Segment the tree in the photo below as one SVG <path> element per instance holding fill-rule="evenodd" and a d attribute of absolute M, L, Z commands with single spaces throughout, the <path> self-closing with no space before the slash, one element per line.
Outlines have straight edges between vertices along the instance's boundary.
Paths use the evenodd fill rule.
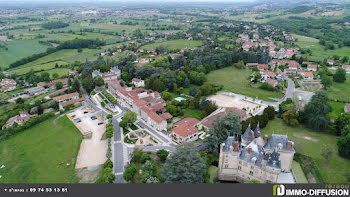
<path fill-rule="evenodd" d="M 75 78 L 72 85 L 74 91 L 79 92 L 80 88 L 80 83 L 78 79 L 76 78 Z"/>
<path fill-rule="evenodd" d="M 132 111 L 129 111 L 127 112 L 123 115 L 122 120 L 126 122 L 128 126 L 129 126 L 134 123 L 137 119 L 137 115 L 136 113 Z"/>
<path fill-rule="evenodd" d="M 107 117 L 107 119 L 112 119 L 113 115 L 112 114 L 108 114 Z"/>
<path fill-rule="evenodd" d="M 328 161 L 333 154 L 333 152 L 331 148 L 332 147 L 329 147 L 328 145 L 326 146 L 322 149 L 322 153 L 321 154 L 323 158 L 324 156 L 325 161 L 326 166 L 328 163 Z"/>
<path fill-rule="evenodd" d="M 166 91 L 163 91 L 161 94 L 162 98 L 166 101 L 171 101 L 172 99 L 172 94 Z"/>
<path fill-rule="evenodd" d="M 318 131 L 325 129 L 328 126 L 329 122 L 328 114 L 331 110 L 331 108 L 329 104 L 328 103 L 328 97 L 327 92 L 323 91 L 319 91 L 314 95 L 312 96 L 311 101 L 307 104 L 305 105 L 304 112 L 304 119 L 307 127 L 311 128 Z"/>
<path fill-rule="evenodd" d="M 148 161 L 152 160 L 149 153 L 145 152 L 147 153 L 143 153 L 140 159 L 140 163 L 143 164 L 147 162 Z"/>
<path fill-rule="evenodd" d="M 337 118 L 334 123 L 336 131 L 336 135 L 338 135 L 338 136 L 342 135 L 342 132 L 347 125 L 350 125 L 350 113 L 342 113 L 344 114 L 340 114 Z"/>
<path fill-rule="evenodd" d="M 125 180 L 130 183 L 132 182 L 134 176 L 137 172 L 137 170 L 135 164 L 130 164 L 125 170 L 123 174 L 123 176 L 124 180 Z"/>
<path fill-rule="evenodd" d="M 41 82 L 42 81 L 46 82 L 50 81 L 50 74 L 47 72 L 42 72 L 40 75 Z"/>
<path fill-rule="evenodd" d="M 104 85 L 104 81 L 102 77 L 101 76 L 97 76 L 94 78 L 94 82 L 95 86 L 103 86 Z"/>
<path fill-rule="evenodd" d="M 3 104 L 7 103 L 7 101 L 10 97 L 6 94 L 4 93 L 0 93 L 0 105 Z M 17 104 L 17 99 L 16 102 Z"/>
<path fill-rule="evenodd" d="M 56 90 L 62 89 L 63 87 L 63 83 L 61 82 L 56 82 L 55 84 Z"/>
<path fill-rule="evenodd" d="M 169 154 L 169 152 L 163 149 L 159 150 L 158 149 L 157 153 L 156 153 L 159 158 L 161 162 L 165 162 Z"/>
<path fill-rule="evenodd" d="M 322 75 L 321 78 L 321 83 L 326 91 L 327 89 L 327 88 L 331 86 L 332 84 L 332 79 L 331 77 L 326 75 Z"/>
<path fill-rule="evenodd" d="M 53 100 L 48 103 L 48 107 L 51 108 L 58 109 L 58 102 Z"/>
<path fill-rule="evenodd" d="M 350 159 L 350 132 L 347 133 L 349 134 L 339 137 L 337 142 L 339 155 L 347 158 Z"/>
<path fill-rule="evenodd" d="M 297 110 L 291 109 L 289 110 L 282 115 L 282 118 L 285 123 L 290 126 L 294 127 L 298 125 L 299 125 L 298 119 L 299 115 L 298 112 L 295 111 Z"/>
<path fill-rule="evenodd" d="M 197 93 L 197 91 L 196 87 L 191 87 L 189 90 L 189 95 L 193 97 L 195 97 Z"/>
<path fill-rule="evenodd" d="M 95 88 L 91 75 L 88 75 L 88 76 L 82 79 L 82 85 L 87 92 L 88 93 L 89 93 Z"/>
<path fill-rule="evenodd" d="M 24 99 L 20 97 L 21 98 L 17 98 L 16 100 L 16 104 L 23 104 L 24 103 Z"/>
<path fill-rule="evenodd" d="M 265 108 L 263 113 L 266 114 L 269 120 L 273 120 L 275 116 L 275 110 L 273 106 L 269 106 Z"/>
<path fill-rule="evenodd" d="M 32 109 L 31 107 L 30 114 L 38 114 L 38 107 L 33 107 Z"/>
<path fill-rule="evenodd" d="M 200 156 L 195 147 L 193 143 L 185 143 L 181 145 L 178 145 L 175 153 L 170 156 L 167 160 L 164 166 L 161 170 L 161 176 L 165 183 L 204 183 L 204 176 L 207 171 L 207 167 L 205 159 Z"/>
<path fill-rule="evenodd" d="M 142 155 L 143 155 L 143 151 L 142 150 L 138 148 L 134 148 L 133 152 L 131 154 L 131 162 L 134 163 L 140 163 Z"/>
<path fill-rule="evenodd" d="M 243 61 L 241 59 L 238 63 L 234 64 L 235 67 L 239 69 L 244 69 L 245 67 L 245 65 Z"/>
<path fill-rule="evenodd" d="M 236 135 L 240 136 L 242 131 L 241 132 L 240 115 L 234 112 L 230 111 L 222 118 L 217 118 L 213 123 L 213 128 L 209 129 L 208 133 L 210 136 L 206 138 L 205 139 L 206 149 L 207 147 L 208 152 L 218 153 L 219 145 L 225 141 L 226 140 L 228 136 L 232 136 Z"/>
<path fill-rule="evenodd" d="M 333 76 L 333 80 L 336 82 L 340 83 L 344 83 L 346 80 L 346 73 L 345 69 L 341 68 L 338 68 L 336 72 Z"/>
<path fill-rule="evenodd" d="M 123 120 L 119 122 L 119 126 L 124 129 L 126 129 L 126 128 L 128 125 L 127 121 Z"/>
<path fill-rule="evenodd" d="M 52 75 L 54 79 L 60 78 L 59 77 L 58 73 L 55 73 Z"/>

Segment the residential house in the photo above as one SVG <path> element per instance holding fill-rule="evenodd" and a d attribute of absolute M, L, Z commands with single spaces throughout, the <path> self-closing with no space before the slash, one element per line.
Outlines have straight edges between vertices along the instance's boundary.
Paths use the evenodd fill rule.
<path fill-rule="evenodd" d="M 58 102 L 62 102 L 70 100 L 77 99 L 79 98 L 79 93 L 75 92 L 76 93 L 72 93 L 58 96 L 57 96 L 52 99 Z"/>
<path fill-rule="evenodd" d="M 134 86 L 137 87 L 144 87 L 145 85 L 144 80 L 136 78 L 133 78 L 132 80 L 132 84 L 136 85 Z"/>
<path fill-rule="evenodd" d="M 171 137 L 172 136 L 175 142 L 180 143 L 186 142 L 190 142 L 194 141 L 198 139 L 198 129 L 196 126 L 200 121 L 194 118 L 184 118 L 184 119 L 174 124 L 174 128 L 173 126 Z"/>
<path fill-rule="evenodd" d="M 266 79 L 265 82 L 266 83 L 273 87 L 277 87 L 278 85 L 278 81 L 274 79 Z"/>
<path fill-rule="evenodd" d="M 46 91 L 44 87 L 40 86 L 39 87 L 35 87 L 24 90 L 24 94 L 29 94 L 31 96 L 38 95 L 44 93 Z"/>
<path fill-rule="evenodd" d="M 181 54 L 177 53 L 173 53 L 168 55 L 171 57 L 172 61 L 173 60 L 178 57 L 180 56 L 184 56 Z"/>
<path fill-rule="evenodd" d="M 328 59 L 327 60 L 327 64 L 331 66 L 335 65 L 334 64 L 334 60 Z"/>
<path fill-rule="evenodd" d="M 276 78 L 276 74 L 274 72 L 268 71 L 260 71 L 262 77 L 261 80 L 263 82 L 267 80 L 268 79 L 274 79 Z"/>
<path fill-rule="evenodd" d="M 311 72 L 302 72 L 301 75 L 302 75 L 304 79 L 311 80 L 314 78 L 313 73 Z"/>
<path fill-rule="evenodd" d="M 341 67 L 347 71 L 345 72 L 348 72 L 349 74 L 350 70 L 350 65 L 344 65 Z"/>
<path fill-rule="evenodd" d="M 345 106 L 344 110 L 346 113 L 350 113 L 350 103 L 346 103 Z"/>
<path fill-rule="evenodd" d="M 308 64 L 307 69 L 307 70 L 312 72 L 316 72 L 318 68 L 318 65 L 314 64 Z"/>
<path fill-rule="evenodd" d="M 201 129 L 207 130 L 207 131 L 211 128 L 213 128 L 213 124 L 214 120 L 219 119 L 220 119 L 226 115 L 229 111 L 232 111 L 240 115 L 240 121 L 243 121 L 250 117 L 248 115 L 246 112 L 246 111 L 233 107 L 230 108 L 227 108 L 219 109 L 215 111 L 206 117 L 198 124 L 198 128 Z"/>
<path fill-rule="evenodd" d="M 62 102 L 59 103 L 59 108 L 60 110 L 64 110 L 64 106 L 65 107 L 69 105 L 74 105 L 76 107 L 82 104 L 80 103 L 85 100 L 83 99 L 85 98 L 76 98 L 78 99 L 73 99 L 68 101 Z"/>
<path fill-rule="evenodd" d="M 13 126 L 14 123 L 18 123 L 16 124 L 20 125 L 27 121 L 31 118 L 37 116 L 37 114 L 31 115 L 27 112 L 26 111 L 22 111 L 18 113 L 20 114 L 18 115 L 17 115 L 7 120 L 7 121 L 3 127 L 3 129 L 6 128 Z"/>
<path fill-rule="evenodd" d="M 70 72 L 69 70 L 69 75 L 74 76 L 74 77 L 78 75 L 79 73 L 79 72 L 75 70 L 71 70 Z"/>

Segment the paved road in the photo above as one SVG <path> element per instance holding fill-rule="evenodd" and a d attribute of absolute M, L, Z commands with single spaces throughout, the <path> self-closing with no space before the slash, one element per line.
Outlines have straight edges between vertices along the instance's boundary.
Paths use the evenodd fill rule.
<path fill-rule="evenodd" d="M 288 86 L 285 96 L 284 100 L 286 100 L 288 98 L 294 98 L 295 86 L 294 81 L 287 77 L 288 85 Z"/>
<path fill-rule="evenodd" d="M 146 146 L 142 147 L 138 147 L 144 151 L 151 152 L 157 152 L 157 151 L 162 149 L 166 150 L 170 152 L 174 152 L 176 151 L 176 147 L 172 146 Z"/>

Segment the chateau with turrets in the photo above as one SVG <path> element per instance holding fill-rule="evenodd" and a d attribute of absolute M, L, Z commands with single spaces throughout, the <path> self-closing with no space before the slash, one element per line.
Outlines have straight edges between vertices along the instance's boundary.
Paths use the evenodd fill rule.
<path fill-rule="evenodd" d="M 294 142 L 289 140 L 287 135 L 281 135 L 273 134 L 270 136 L 265 135 L 263 139 L 261 136 L 259 122 L 256 128 L 253 132 L 250 124 L 243 135 L 241 137 L 241 144 L 238 138 L 230 135 L 225 142 L 220 145 L 219 172 L 218 170 L 219 179 L 223 181 L 231 181 L 244 182 L 255 179 L 263 183 L 276 183 L 280 177 L 291 172 L 291 166 L 295 152 L 294 147 Z"/>

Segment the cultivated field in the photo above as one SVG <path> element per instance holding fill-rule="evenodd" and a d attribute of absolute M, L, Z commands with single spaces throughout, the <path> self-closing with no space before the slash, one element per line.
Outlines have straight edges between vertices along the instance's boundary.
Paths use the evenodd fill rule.
<path fill-rule="evenodd" d="M 155 49 L 159 46 L 161 46 L 161 45 L 166 47 L 170 50 L 177 50 L 183 48 L 192 48 L 201 46 L 203 44 L 199 41 L 189 40 L 173 40 L 169 41 L 161 42 L 149 44 L 141 47 L 142 49 L 147 50 L 151 49 Z"/>
<path fill-rule="evenodd" d="M 13 40 L 15 41 L 6 42 L 7 48 L 8 46 L 8 51 L 1 50 L 0 53 L 0 68 L 4 68 L 8 67 L 8 65 L 22 58 L 24 58 L 32 55 L 35 54 L 43 52 L 48 48 L 48 46 L 40 44 L 37 40 Z"/>
<path fill-rule="evenodd" d="M 283 94 L 281 93 L 264 90 L 250 87 L 248 83 L 249 82 L 248 78 L 252 73 L 252 71 L 247 70 L 243 70 L 237 69 L 233 67 L 228 67 L 221 69 L 210 72 L 207 76 L 208 81 L 206 82 L 209 83 L 219 85 L 223 85 L 224 87 L 223 91 L 231 92 L 248 96 L 254 98 L 258 97 L 258 98 L 263 100 L 272 101 L 269 97 L 278 98 L 282 98 Z"/>
<path fill-rule="evenodd" d="M 266 135 L 279 134 L 287 134 L 289 138 L 296 142 L 296 146 L 300 146 L 297 149 L 300 153 L 310 157 L 315 160 L 315 162 L 325 182 L 330 183 L 335 183 L 348 182 L 344 174 L 346 169 L 350 169 L 350 161 L 343 158 L 338 155 L 337 144 L 337 137 L 329 134 L 317 132 L 312 131 L 301 126 L 295 127 L 290 127 L 284 124 L 283 120 L 275 118 L 277 119 L 269 122 L 266 128 L 262 129 L 262 136 Z M 323 148 L 327 145 L 330 147 L 334 154 L 328 161 L 328 165 L 325 165 L 325 160 L 321 154 Z M 299 137 L 295 137 L 295 133 L 298 136 L 305 136 L 311 139 L 316 139 L 317 141 L 308 140 L 304 138 Z"/>
<path fill-rule="evenodd" d="M 75 175 L 75 163 L 82 137 L 78 129 L 72 124 L 68 118 L 64 117 L 57 120 L 55 125 L 53 120 L 57 117 L 53 117 L 4 141 L 0 141 L 0 165 L 5 165 L 5 168 L 0 169 L 0 174 L 2 177 L 0 183 L 67 183 L 78 182 L 78 181 Z M 68 162 L 70 166 L 66 166 Z"/>
<path fill-rule="evenodd" d="M 333 83 L 331 87 L 327 89 L 328 94 L 330 99 L 335 99 L 350 102 L 350 75 L 347 75 L 347 79 L 344 83 L 340 83 L 334 82 Z"/>

